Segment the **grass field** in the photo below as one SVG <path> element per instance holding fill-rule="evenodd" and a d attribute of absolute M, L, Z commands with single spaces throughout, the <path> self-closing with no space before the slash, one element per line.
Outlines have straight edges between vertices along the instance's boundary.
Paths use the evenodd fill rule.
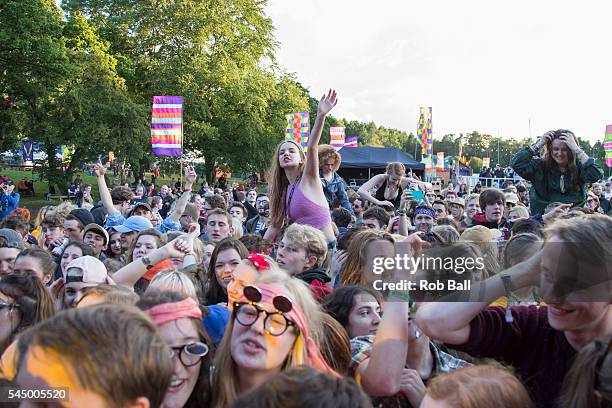
<path fill-rule="evenodd" d="M 0 170 L 0 176 L 5 177 L 9 177 L 15 185 L 25 178 L 34 180 L 34 189 L 35 193 L 34 197 L 21 195 L 19 206 L 28 208 L 33 217 L 40 207 L 47 205 L 58 205 L 62 200 L 46 200 L 45 197 L 48 192 L 48 183 L 45 181 L 39 181 L 39 174 L 28 171 L 13 169 L 3 170 Z M 80 175 L 83 183 L 92 184 L 92 195 L 95 201 L 99 200 L 99 195 L 96 180 L 94 176 L 88 176 L 87 173 L 76 172 L 74 176 Z M 178 178 L 177 174 L 158 179 L 158 185 L 169 183 L 172 177 Z M 151 174 L 146 174 L 147 179 L 150 180 Z M 62 194 L 66 194 L 65 190 Z M 110 175 L 112 179 L 112 172 Z M 200 184 L 198 179 L 197 183 Z"/>

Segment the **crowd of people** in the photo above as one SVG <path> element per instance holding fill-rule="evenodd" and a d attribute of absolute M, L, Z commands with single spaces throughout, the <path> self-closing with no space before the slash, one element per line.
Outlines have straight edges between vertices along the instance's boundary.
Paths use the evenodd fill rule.
<path fill-rule="evenodd" d="M 28 389 L 67 387 L 71 406 L 94 407 L 468 407 L 612 407 L 612 220 L 610 210 L 611 186 L 598 166 L 579 147 L 573 134 L 566 130 L 546 132 L 537 143 L 516 153 L 510 166 L 526 183 L 489 186 L 485 183 L 472 190 L 461 184 L 438 190 L 399 163 L 389 163 L 385 173 L 376 175 L 354 192 L 337 173 L 342 158 L 333 147 L 319 144 L 326 117 L 338 101 L 334 90 L 321 97 L 306 152 L 292 140 L 279 142 L 272 159 L 265 190 L 251 181 L 246 185 L 219 183 L 215 189 L 202 182 L 198 191 L 196 170 L 186 166 L 183 185 L 127 184 L 108 187 L 105 166 L 94 165 L 95 186 L 79 185 L 76 202 L 44 207 L 32 219 L 7 180 L 2 183 L 0 238 L 0 385 Z M 467 297 L 452 302 L 423 299 L 407 290 L 376 290 L 368 254 L 381 247 L 413 256 L 483 259 L 483 268 L 470 268 L 461 275 L 472 284 Z M 402 268 L 390 267 L 390 280 L 410 279 Z M 418 271 L 419 276 L 441 276 L 445 272 L 435 267 Z M 91 188 L 99 189 L 99 203 L 92 198 Z"/>

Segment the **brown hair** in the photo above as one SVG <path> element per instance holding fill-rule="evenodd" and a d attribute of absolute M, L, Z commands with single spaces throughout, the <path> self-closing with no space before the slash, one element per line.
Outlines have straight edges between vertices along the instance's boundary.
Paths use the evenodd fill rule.
<path fill-rule="evenodd" d="M 372 404 L 370 399 L 352 378 L 342 377 L 335 377 L 306 366 L 299 366 L 285 371 L 274 377 L 262 385 L 238 398 L 230 407 L 239 408 L 247 406 L 251 408 L 317 407 L 356 408 L 371 408 Z"/>
<path fill-rule="evenodd" d="M 46 225 L 49 227 L 59 227 L 63 228 L 65 217 L 63 216 L 59 213 L 55 212 L 51 212 L 46 214 L 44 219 L 42 223 L 43 226 Z"/>
<path fill-rule="evenodd" d="M 31 275 L 10 275 L 0 279 L 0 292 L 14 300 L 13 302 L 16 306 L 16 310 L 20 315 L 20 319 L 17 327 L 13 328 L 7 343 L 3 346 L 7 346 L 13 341 L 15 336 L 30 327 L 55 315 L 55 309 L 53 299 L 47 288 L 38 277 Z M 0 355 L 4 350 L 4 348 L 0 348 Z"/>
<path fill-rule="evenodd" d="M 372 242 L 379 240 L 386 240 L 390 242 L 394 242 L 393 237 L 387 233 L 367 229 L 356 233 L 349 245 L 347 252 L 347 258 L 343 272 L 341 276 L 341 285 L 366 285 L 366 281 L 363 272 L 366 260 L 366 247 Z"/>
<path fill-rule="evenodd" d="M 215 208 L 214 209 L 207 211 L 207 219 L 214 215 L 221 215 L 226 217 L 227 218 L 228 226 L 233 227 L 232 221 L 232 217 L 230 215 L 225 209 Z"/>
<path fill-rule="evenodd" d="M 333 370 L 342 375 L 348 375 L 352 360 L 350 344 L 350 340 L 347 332 L 341 324 L 333 317 L 326 313 L 321 314 L 321 320 L 323 332 L 321 337 L 320 346 L 320 350 L 324 359 Z"/>
<path fill-rule="evenodd" d="M 0 228 L 6 228 L 14 230 L 23 238 L 27 236 L 30 230 L 29 223 L 20 216 L 16 215 L 11 215 L 4 218 L 0 224 Z"/>
<path fill-rule="evenodd" d="M 284 170 L 280 165 L 279 160 L 280 149 L 283 144 L 288 143 L 292 143 L 297 147 L 301 158 L 301 162 L 298 169 L 300 174 L 303 171 L 306 158 L 302 148 L 294 140 L 282 140 L 277 146 L 273 155 L 271 165 L 268 171 L 268 185 L 270 193 L 270 222 L 273 227 L 278 228 L 282 227 L 285 219 L 286 211 L 285 199 L 289 185 L 289 181 Z"/>
<path fill-rule="evenodd" d="M 127 187 L 122 186 L 118 186 L 114 188 L 110 192 L 113 205 L 121 204 L 125 202 L 129 202 L 134 196 L 134 193 Z"/>
<path fill-rule="evenodd" d="M 564 379 L 560 401 L 562 407 L 575 408 L 608 407 L 612 406 L 612 337 L 608 336 L 608 338 L 595 340 L 584 347 L 575 358 L 571 367 Z"/>
<path fill-rule="evenodd" d="M 196 222 L 198 221 L 200 213 L 198 206 L 192 203 L 187 203 L 184 211 L 182 215 L 185 216 L 189 216 Z"/>
<path fill-rule="evenodd" d="M 434 400 L 442 401 L 456 408 L 489 408 L 492 404 L 506 408 L 531 408 L 533 404 L 525 388 L 518 379 L 507 370 L 487 365 L 476 365 L 442 374 L 432 379 L 429 383 L 427 389 L 427 395 Z"/>
<path fill-rule="evenodd" d="M 492 205 L 496 203 L 501 200 L 505 207 L 506 201 L 505 194 L 501 190 L 494 188 L 488 188 L 483 190 L 482 190 L 479 196 L 479 204 L 482 211 L 484 211 L 487 205 Z"/>
<path fill-rule="evenodd" d="M 221 195 L 216 194 L 211 196 L 205 197 L 205 202 L 208 203 L 213 210 L 216 209 L 226 210 L 227 208 L 227 203 L 225 199 L 222 195 Z"/>
<path fill-rule="evenodd" d="M 20 369 L 28 354 L 27 349 L 35 346 L 54 351 L 61 355 L 62 363 L 70 367 L 75 381 L 87 391 L 94 393 L 103 399 L 108 407 L 117 408 L 125 406 L 141 397 L 147 397 L 151 407 L 160 407 L 170 383 L 173 367 L 168 347 L 158 333 L 154 324 L 143 312 L 131 306 L 117 305 L 98 305 L 90 307 L 68 310 L 40 323 L 36 327 L 25 332 L 19 339 L 19 365 Z"/>
<path fill-rule="evenodd" d="M 48 276 L 52 279 L 57 266 L 52 255 L 47 251 L 37 247 L 33 247 L 24 250 L 17 255 L 16 259 L 18 259 L 27 256 L 37 259 L 43 271 L 43 278 Z"/>
<path fill-rule="evenodd" d="M 161 248 L 164 244 L 163 236 L 160 232 L 153 228 L 149 228 L 139 232 L 136 237 L 133 241 L 131 247 L 129 248 L 127 256 L 128 256 L 127 260 L 126 265 L 133 262 L 133 254 L 138 240 L 141 236 L 145 236 L 147 235 L 152 236 L 156 238 L 157 248 Z"/>
<path fill-rule="evenodd" d="M 405 176 L 406 172 L 404 164 L 400 162 L 392 162 L 387 164 L 386 168 L 386 172 L 388 175 L 393 174 L 395 174 L 402 177 Z"/>
<path fill-rule="evenodd" d="M 239 201 L 235 201 L 229 208 L 230 210 L 235 207 L 240 208 L 243 213 L 243 215 L 246 219 L 248 216 L 248 212 L 246 208 L 243 203 Z"/>
<path fill-rule="evenodd" d="M 558 165 L 552 157 L 552 141 L 561 137 L 563 133 L 569 133 L 574 140 L 575 144 L 579 146 L 579 142 L 573 132 L 563 129 L 555 130 L 553 137 L 546 142 L 542 159 L 544 164 L 544 168 L 547 175 L 551 173 L 554 170 L 558 170 Z M 576 157 L 573 151 L 568 146 L 568 162 L 567 169 L 569 173 L 571 182 L 571 186 L 575 186 L 577 192 L 583 188 L 584 183 L 579 176 L 578 170 L 576 162 Z M 548 177 L 546 175 L 544 179 L 546 189 L 548 192 Z"/>
<path fill-rule="evenodd" d="M 240 241 L 230 237 L 220 240 L 215 247 L 211 255 L 207 277 L 208 286 L 208 290 L 206 294 L 206 304 L 215 304 L 227 301 L 227 294 L 217 281 L 215 269 L 216 260 L 220 252 L 231 249 L 236 250 L 242 260 L 248 256 L 248 250 Z"/>
<path fill-rule="evenodd" d="M 320 144 L 318 148 L 319 168 L 321 169 L 327 160 L 334 159 L 334 164 L 331 171 L 335 172 L 338 171 L 341 163 L 341 155 L 337 152 L 335 148 L 330 145 L 326 144 Z"/>
<path fill-rule="evenodd" d="M 369 208 L 364 212 L 362 216 L 363 220 L 370 219 L 375 219 L 379 224 L 380 228 L 385 228 L 388 224 L 390 219 L 390 215 L 386 210 L 378 206 L 374 206 Z"/>
<path fill-rule="evenodd" d="M 505 270 L 531 257 L 537 250 L 541 249 L 543 245 L 543 238 L 533 233 L 521 233 L 512 236 L 506 243 L 503 250 L 503 266 Z"/>
<path fill-rule="evenodd" d="M 209 348 L 209 352 L 202 358 L 197 381 L 194 388 L 184 407 L 205 407 L 210 405 L 211 390 L 210 388 L 209 375 L 213 354 L 213 344 L 204 328 L 201 320 L 193 318 L 189 318 L 198 335 L 200 341 L 206 344 Z M 144 311 L 161 304 L 181 302 L 189 297 L 185 294 L 166 290 L 148 289 L 137 304 L 137 307 Z M 209 313 L 205 307 L 199 306 L 204 317 Z"/>
<path fill-rule="evenodd" d="M 82 289 L 82 296 L 79 303 L 88 296 L 91 295 L 102 297 L 102 303 L 107 304 L 134 305 L 138 302 L 139 298 L 137 294 L 125 286 L 119 285 L 100 284 L 96 286 L 88 287 Z"/>

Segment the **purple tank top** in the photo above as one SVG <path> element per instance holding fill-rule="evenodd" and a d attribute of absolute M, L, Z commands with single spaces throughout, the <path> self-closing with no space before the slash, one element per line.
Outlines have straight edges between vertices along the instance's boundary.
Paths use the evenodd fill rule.
<path fill-rule="evenodd" d="M 295 188 L 291 202 L 289 207 L 289 198 L 292 188 L 290 185 L 287 192 L 285 205 L 287 209 L 287 214 L 290 220 L 299 224 L 309 225 L 317 229 L 321 229 L 331 224 L 331 218 L 329 208 L 321 206 L 307 198 L 303 193 L 299 184 Z"/>

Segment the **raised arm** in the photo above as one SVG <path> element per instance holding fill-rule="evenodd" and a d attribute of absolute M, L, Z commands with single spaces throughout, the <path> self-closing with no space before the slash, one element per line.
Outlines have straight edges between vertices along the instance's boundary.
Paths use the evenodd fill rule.
<path fill-rule="evenodd" d="M 119 212 L 113 204 L 111 195 L 106 183 L 105 177 L 106 169 L 103 165 L 99 164 L 94 164 L 94 172 L 97 182 L 102 203 L 105 210 L 108 214 Z"/>
<path fill-rule="evenodd" d="M 393 208 L 393 204 L 387 201 L 381 201 L 372 196 L 370 192 L 374 187 L 379 187 L 383 182 L 386 177 L 386 174 L 380 174 L 373 177 L 364 184 L 358 189 L 358 193 L 359 197 L 370 202 L 375 205 L 381 206 L 385 206 L 385 203 L 389 203 Z"/>
<path fill-rule="evenodd" d="M 510 165 L 515 172 L 520 176 L 528 180 L 533 180 L 540 167 L 540 158 L 533 158 L 541 148 L 546 145 L 547 141 L 552 140 L 555 131 L 550 131 L 543 134 L 540 140 L 533 145 L 527 148 L 521 150 L 514 155 L 510 161 Z"/>
<path fill-rule="evenodd" d="M 486 280 L 472 284 L 471 295 L 477 294 L 479 301 L 467 302 L 433 302 L 424 304 L 417 310 L 417 325 L 426 335 L 435 340 L 453 345 L 461 345 L 466 343 L 470 336 L 470 324 L 473 319 L 492 302 L 505 294 L 505 290 L 501 275 L 508 275 L 512 283 L 513 289 L 517 289 L 538 284 L 539 271 L 541 256 L 541 250 L 532 257 Z"/>
<path fill-rule="evenodd" d="M 333 108 L 337 104 L 336 91 L 330 89 L 326 95 L 324 94 L 319 103 L 318 107 L 316 120 L 308 140 L 308 147 L 304 172 L 304 177 L 305 181 L 313 183 L 315 182 L 320 183 L 319 174 L 318 147 L 322 132 L 326 116 Z"/>
<path fill-rule="evenodd" d="M 361 384 L 365 392 L 372 396 L 392 396 L 400 391 L 400 378 L 406 362 L 408 346 L 409 325 L 408 327 L 409 307 L 408 302 L 397 299 L 391 297 L 384 306 L 383 318 L 379 324 L 370 357 L 359 366 L 358 371 L 361 376 Z"/>
<path fill-rule="evenodd" d="M 183 193 L 176 203 L 175 208 L 169 216 L 173 222 L 179 222 L 180 218 L 185 211 L 186 205 L 189 201 L 191 195 L 192 187 L 195 182 L 197 178 L 197 174 L 192 166 L 187 166 L 185 169 L 185 187 Z"/>
<path fill-rule="evenodd" d="M 153 266 L 167 259 L 183 257 L 187 253 L 176 246 L 180 247 L 180 238 L 178 238 L 153 251 L 144 257 L 138 259 L 126 265 L 117 271 L 112 277 L 115 282 L 119 284 L 123 284 L 129 286 L 133 286 L 147 271 L 149 266 Z M 149 262 L 148 264 L 143 263 L 145 258 L 148 258 Z"/>

